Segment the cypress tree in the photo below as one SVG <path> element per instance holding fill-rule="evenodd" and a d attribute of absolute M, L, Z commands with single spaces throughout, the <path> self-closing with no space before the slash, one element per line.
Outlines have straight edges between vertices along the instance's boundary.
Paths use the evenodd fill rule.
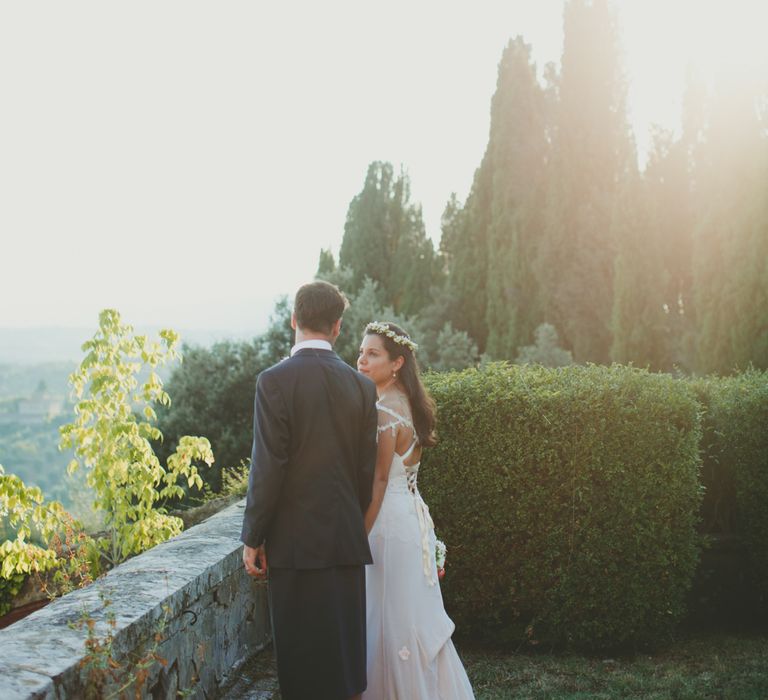
<path fill-rule="evenodd" d="M 433 246 L 426 234 L 420 206 L 410 202 L 410 180 L 403 171 L 396 177 L 392 164 L 374 161 L 368 168 L 363 189 L 350 203 L 339 258 L 339 266 L 351 268 L 353 275 L 351 293 L 358 292 L 367 276 L 379 285 L 384 305 L 390 305 L 398 313 L 415 313 L 429 302 L 431 285 L 438 279 L 438 264 Z"/>
<path fill-rule="evenodd" d="M 488 242 L 487 235 L 490 216 L 491 186 L 491 169 L 485 165 L 490 157 L 487 151 L 480 166 L 476 171 L 473 184 L 465 204 L 461 207 L 454 194 L 447 204 L 442 217 L 442 234 L 440 248 L 445 260 L 448 295 L 451 301 L 450 321 L 455 329 L 467 332 L 483 351 L 488 333 L 486 319 L 487 298 Z"/>
<path fill-rule="evenodd" d="M 535 65 L 531 62 L 530 49 L 519 36 L 507 45 L 500 61 L 496 91 L 491 103 L 491 122 L 487 156 L 482 165 L 490 170 L 490 217 L 487 235 L 487 256 L 486 321 L 488 331 L 486 353 L 495 358 L 514 359 L 517 347 L 528 342 L 540 320 L 536 285 L 531 266 L 536 237 L 540 227 L 541 196 L 546 155 L 546 123 L 544 111 L 544 93 L 537 80 Z"/>
<path fill-rule="evenodd" d="M 319 279 L 324 279 L 329 275 L 333 274 L 336 269 L 336 265 L 334 257 L 331 251 L 326 249 L 321 249 L 318 264 L 318 268 L 315 276 Z"/>
<path fill-rule="evenodd" d="M 636 168 L 634 147 L 625 115 L 625 89 L 619 57 L 615 11 L 607 0 L 572 0 L 564 8 L 564 40 L 557 112 L 552 136 L 553 142 L 549 171 L 545 234 L 538 247 L 536 270 L 540 285 L 545 317 L 561 331 L 566 346 L 571 348 L 576 361 L 608 362 L 611 343 L 611 329 L 614 263 L 616 253 L 615 230 L 612 218 L 617 189 Z"/>
<path fill-rule="evenodd" d="M 615 262 L 613 305 L 611 359 L 616 362 L 646 366 L 654 370 L 670 369 L 671 361 L 669 329 L 669 310 L 664 301 L 664 291 L 667 286 L 667 272 L 664 266 L 658 226 L 647 182 L 636 176 L 631 183 L 625 184 L 618 198 L 614 215 L 618 252 Z"/>
<path fill-rule="evenodd" d="M 491 101 L 491 120 L 488 144 L 463 208 L 453 196 L 444 212 L 441 250 L 445 256 L 449 294 L 452 300 L 451 322 L 454 327 L 468 333 L 484 351 L 494 357 L 512 359 L 518 346 L 529 338 L 538 322 L 535 281 L 530 264 L 537 227 L 546 145 L 543 92 L 537 80 L 528 45 L 519 37 L 507 43 L 499 64 L 496 90 Z"/>
<path fill-rule="evenodd" d="M 694 241 L 694 292 L 697 314 L 696 369 L 702 373 L 717 372 L 723 373 L 752 364 L 762 368 L 768 366 L 768 208 L 766 202 L 766 186 L 768 174 L 768 145 L 765 134 L 765 125 L 758 116 L 756 94 L 743 82 L 734 79 L 721 82 L 711 105 L 711 114 L 703 143 L 697 150 L 696 165 L 697 201 L 700 214 Z"/>

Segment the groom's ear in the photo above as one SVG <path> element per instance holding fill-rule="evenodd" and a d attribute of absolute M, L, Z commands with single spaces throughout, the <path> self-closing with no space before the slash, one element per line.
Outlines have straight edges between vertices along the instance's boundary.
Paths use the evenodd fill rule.
<path fill-rule="evenodd" d="M 335 339 L 339 336 L 341 330 L 342 322 L 342 318 L 339 318 L 332 327 L 331 337 Z"/>
<path fill-rule="evenodd" d="M 290 321 L 291 327 L 294 331 L 297 329 L 297 325 L 295 312 L 291 312 L 291 319 Z"/>

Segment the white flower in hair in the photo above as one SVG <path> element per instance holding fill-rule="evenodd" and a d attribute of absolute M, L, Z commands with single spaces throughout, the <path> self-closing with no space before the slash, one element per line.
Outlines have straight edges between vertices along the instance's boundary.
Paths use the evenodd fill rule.
<path fill-rule="evenodd" d="M 410 348 L 413 353 L 418 349 L 418 345 L 406 336 L 397 334 L 386 325 L 380 322 L 371 322 L 366 327 L 365 332 L 371 332 L 388 337 L 394 342 L 400 345 Z"/>

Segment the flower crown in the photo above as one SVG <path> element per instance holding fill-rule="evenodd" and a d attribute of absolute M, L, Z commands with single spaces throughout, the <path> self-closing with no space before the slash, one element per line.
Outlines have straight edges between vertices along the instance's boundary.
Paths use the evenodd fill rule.
<path fill-rule="evenodd" d="M 371 332 L 388 337 L 394 342 L 398 344 L 409 348 L 414 354 L 418 347 L 419 346 L 406 336 L 397 334 L 386 325 L 380 322 L 371 322 L 366 326 L 365 333 Z"/>

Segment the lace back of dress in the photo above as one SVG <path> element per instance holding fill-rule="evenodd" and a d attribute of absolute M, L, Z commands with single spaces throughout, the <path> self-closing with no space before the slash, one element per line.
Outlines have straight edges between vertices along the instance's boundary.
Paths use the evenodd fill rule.
<path fill-rule="evenodd" d="M 434 547 L 430 543 L 430 534 L 435 528 L 427 506 L 418 491 L 417 478 L 419 463 L 406 466 L 405 461 L 412 454 L 418 443 L 418 438 L 413 423 L 409 404 L 405 397 L 398 395 L 389 398 L 385 395 L 376 403 L 379 410 L 379 433 L 390 430 L 395 438 L 398 426 L 405 426 L 410 429 L 411 443 L 407 450 L 401 455 L 395 453 L 395 460 L 390 471 L 389 484 L 397 484 L 404 476 L 408 491 L 413 500 L 415 512 L 419 525 L 423 572 L 430 587 L 437 584 L 434 556 Z"/>

